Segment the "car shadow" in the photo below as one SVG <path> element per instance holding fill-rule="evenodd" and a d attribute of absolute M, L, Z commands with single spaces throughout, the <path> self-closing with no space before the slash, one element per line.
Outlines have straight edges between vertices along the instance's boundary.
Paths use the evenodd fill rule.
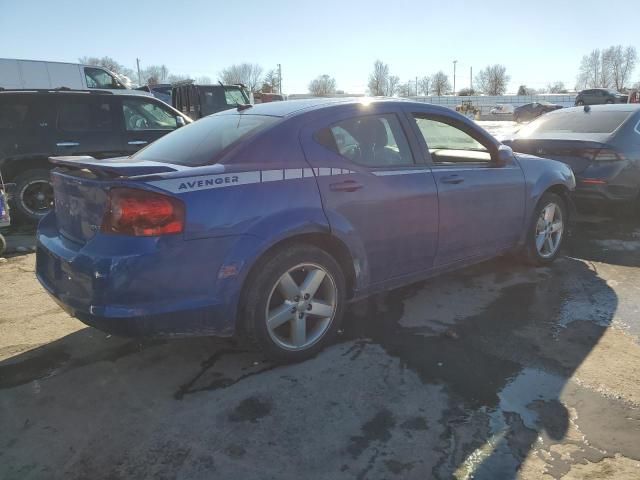
<path fill-rule="evenodd" d="M 610 324 L 618 304 L 616 293 L 585 262 L 567 257 L 558 260 L 552 267 L 531 270 L 514 264 L 512 258 L 504 258 L 372 298 L 353 307 L 353 317 L 346 327 L 345 337 L 354 340 L 366 338 L 382 346 L 389 355 L 399 358 L 404 366 L 416 372 L 424 382 L 442 384 L 450 394 L 450 408 L 443 420 L 445 443 L 439 463 L 431 472 L 434 478 L 515 479 L 524 461 L 538 439 L 545 439 L 546 444 L 561 443 L 568 431 L 570 415 L 563 401 L 563 393 L 571 377 L 596 345 Z M 456 297 L 465 290 L 469 293 L 475 291 L 494 299 L 471 314 L 448 322 L 441 322 L 458 308 L 465 313 L 465 298 Z M 435 289 L 437 299 L 429 298 Z"/>

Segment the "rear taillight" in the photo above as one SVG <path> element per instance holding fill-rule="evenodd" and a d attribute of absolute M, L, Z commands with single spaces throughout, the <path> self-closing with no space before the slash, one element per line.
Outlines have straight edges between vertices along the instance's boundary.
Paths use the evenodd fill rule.
<path fill-rule="evenodd" d="M 106 233 L 139 236 L 154 236 L 181 233 L 184 227 L 184 204 L 176 198 L 148 191 L 126 188 L 115 188 L 110 190 L 108 206 L 101 228 L 102 232 Z"/>
<path fill-rule="evenodd" d="M 604 148 L 600 149 L 588 149 L 580 150 L 580 156 L 588 159 L 594 161 L 604 161 L 602 162 L 612 161 L 623 160 L 624 156 L 611 149 Z"/>

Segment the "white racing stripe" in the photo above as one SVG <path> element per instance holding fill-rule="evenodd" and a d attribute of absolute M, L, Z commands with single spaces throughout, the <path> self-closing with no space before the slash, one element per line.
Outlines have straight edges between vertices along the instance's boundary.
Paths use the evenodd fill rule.
<path fill-rule="evenodd" d="M 180 193 L 229 187 L 252 184 L 301 179 L 316 176 L 333 176 L 354 174 L 358 172 L 347 169 L 322 167 L 323 168 L 304 168 L 264 170 L 208 175 L 161 180 L 148 182 L 148 184 L 172 193 Z M 376 176 L 392 176 L 429 173 L 429 170 L 421 169 L 415 170 L 399 170 L 377 171 L 371 173 Z"/>

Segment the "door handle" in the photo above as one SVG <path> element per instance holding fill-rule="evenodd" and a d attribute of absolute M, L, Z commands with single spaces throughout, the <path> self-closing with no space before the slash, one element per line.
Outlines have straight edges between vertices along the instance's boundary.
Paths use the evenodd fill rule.
<path fill-rule="evenodd" d="M 140 140 L 133 140 L 128 142 L 129 145 L 143 145 L 148 143 L 148 141 Z"/>
<path fill-rule="evenodd" d="M 340 192 L 353 192 L 363 188 L 363 185 L 353 180 L 346 180 L 346 181 L 330 184 L 329 187 L 331 191 Z"/>
<path fill-rule="evenodd" d="M 81 144 L 77 142 L 58 142 L 56 145 L 59 147 L 73 147 L 78 146 Z"/>
<path fill-rule="evenodd" d="M 464 178 L 459 176 L 460 175 L 451 175 L 442 178 L 441 183 L 450 184 L 459 184 L 463 182 L 464 182 Z"/>

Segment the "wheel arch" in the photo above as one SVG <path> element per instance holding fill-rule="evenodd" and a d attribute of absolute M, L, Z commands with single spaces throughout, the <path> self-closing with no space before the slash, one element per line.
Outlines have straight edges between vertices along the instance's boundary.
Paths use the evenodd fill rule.
<path fill-rule="evenodd" d="M 285 249 L 290 246 L 296 244 L 304 244 L 311 245 L 323 250 L 332 256 L 340 266 L 345 278 L 346 291 L 348 299 L 353 297 L 355 291 L 357 278 L 356 267 L 352 253 L 346 244 L 336 236 L 328 232 L 305 232 L 301 233 L 296 233 L 271 243 L 268 247 L 262 250 L 248 270 L 242 287 L 243 293 L 248 279 L 258 270 L 266 259 L 274 252 L 281 249 Z"/>
<path fill-rule="evenodd" d="M 0 169 L 6 182 L 11 182 L 19 175 L 29 170 L 42 169 L 50 170 L 52 166 L 49 162 L 47 156 L 29 156 L 31 157 L 17 158 L 9 158 L 3 161 L 0 165 Z"/>

